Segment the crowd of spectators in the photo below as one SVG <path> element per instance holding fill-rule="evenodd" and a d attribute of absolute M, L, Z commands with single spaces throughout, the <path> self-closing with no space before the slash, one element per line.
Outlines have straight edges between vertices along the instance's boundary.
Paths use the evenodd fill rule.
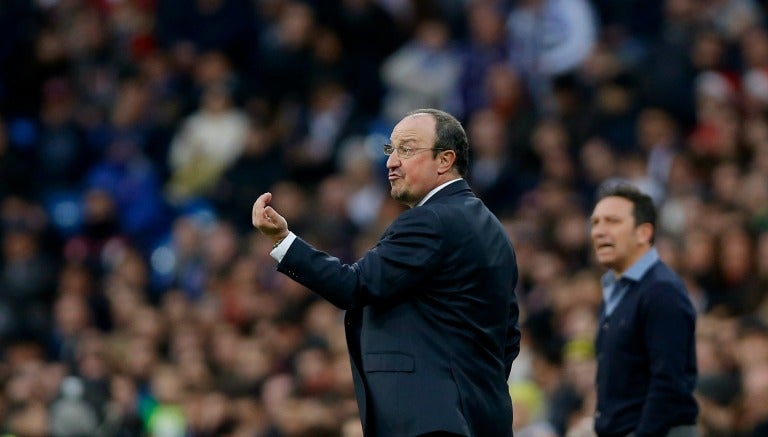
<path fill-rule="evenodd" d="M 656 243 L 662 258 L 684 277 L 698 314 L 697 335 L 699 426 L 703 436 L 768 436 L 768 2 L 754 0 L 5 0 L 0 3 L 0 408 L 1 431 L 18 436 L 277 436 L 361 436 L 340 311 L 276 272 L 268 243 L 250 228 L 251 204 L 261 192 L 272 191 L 276 207 L 301 236 L 346 261 L 370 247 L 402 208 L 389 198 L 381 147 L 398 117 L 416 107 L 438 107 L 459 116 L 469 133 L 472 158 L 469 184 L 506 225 L 519 257 L 523 344 L 510 379 L 516 436 L 589 436 L 594 405 L 594 332 L 601 296 L 598 271 L 591 259 L 586 230 L 596 188 L 609 179 L 629 179 L 652 195 L 660 211 Z"/>

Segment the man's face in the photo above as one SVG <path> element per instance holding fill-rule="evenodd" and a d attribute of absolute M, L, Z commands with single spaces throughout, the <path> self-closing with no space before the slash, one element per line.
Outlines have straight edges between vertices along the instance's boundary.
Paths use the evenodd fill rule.
<path fill-rule="evenodd" d="M 617 274 L 621 274 L 643 255 L 650 246 L 650 239 L 651 233 L 650 224 L 645 224 L 639 227 L 636 226 L 633 212 L 634 205 L 630 200 L 616 196 L 609 196 L 599 201 L 596 205 L 592 214 L 590 235 L 597 261 L 603 266 L 614 270 Z"/>
<path fill-rule="evenodd" d="M 407 205 L 413 207 L 434 188 L 439 185 L 438 181 L 439 175 L 439 162 L 433 150 L 420 150 L 434 147 L 436 139 L 435 120 L 430 114 L 416 114 L 405 118 L 396 125 L 391 135 L 391 145 L 396 149 L 401 146 L 416 149 L 415 154 L 408 158 L 400 157 L 396 151 L 388 157 L 387 166 L 391 188 L 391 197 Z"/>

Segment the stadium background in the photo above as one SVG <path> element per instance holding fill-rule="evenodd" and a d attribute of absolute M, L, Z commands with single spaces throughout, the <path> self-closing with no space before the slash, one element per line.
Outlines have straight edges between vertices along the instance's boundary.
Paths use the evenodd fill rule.
<path fill-rule="evenodd" d="M 660 210 L 657 245 L 663 259 L 683 275 L 698 313 L 697 349 L 701 433 L 706 436 L 768 436 L 768 38 L 765 0 L 2 0 L 0 7 L 0 427 L 16 436 L 361 436 L 339 311 L 275 272 L 268 241 L 250 229 L 250 208 L 257 195 L 269 189 L 294 232 L 350 262 L 370 246 L 402 208 L 388 198 L 381 148 L 394 122 L 409 108 L 438 107 L 457 115 L 468 130 L 472 152 L 471 185 L 504 222 L 518 252 L 524 342 L 510 378 L 517 436 L 588 435 L 594 404 L 593 332 L 600 299 L 599 274 L 588 252 L 587 220 L 598 184 L 611 179 L 632 180 L 652 195 Z"/>

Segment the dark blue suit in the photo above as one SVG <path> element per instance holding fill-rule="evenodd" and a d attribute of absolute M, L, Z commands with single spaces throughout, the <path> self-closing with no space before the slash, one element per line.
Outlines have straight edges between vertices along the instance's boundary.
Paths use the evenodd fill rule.
<path fill-rule="evenodd" d="M 311 289 L 337 306 L 346 310 L 346 331 L 358 403 L 365 433 L 367 437 L 413 436 L 436 431 L 445 431 L 465 436 L 511 436 L 512 413 L 507 381 L 512 362 L 519 350 L 518 309 L 514 289 L 517 279 L 517 268 L 512 246 L 501 224 L 462 180 L 447 185 L 424 204 L 402 213 L 385 232 L 378 244 L 353 265 L 346 265 L 300 240 L 295 239 L 277 269 Z"/>
<path fill-rule="evenodd" d="M 664 436 L 673 427 L 695 423 L 698 410 L 693 394 L 697 374 L 695 347 L 695 313 L 682 280 L 661 261 L 655 261 L 640 279 L 629 281 L 627 292 L 610 315 L 601 317 L 596 343 L 596 351 L 598 355 L 596 431 L 600 437 L 625 436 L 631 432 L 636 436 Z"/>

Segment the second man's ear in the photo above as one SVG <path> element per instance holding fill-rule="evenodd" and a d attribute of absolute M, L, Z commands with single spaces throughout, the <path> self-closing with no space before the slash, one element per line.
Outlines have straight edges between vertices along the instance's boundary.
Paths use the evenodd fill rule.
<path fill-rule="evenodd" d="M 644 242 L 650 243 L 652 239 L 654 232 L 654 226 L 649 223 L 644 223 L 639 225 L 637 229 L 640 235 Z"/>

